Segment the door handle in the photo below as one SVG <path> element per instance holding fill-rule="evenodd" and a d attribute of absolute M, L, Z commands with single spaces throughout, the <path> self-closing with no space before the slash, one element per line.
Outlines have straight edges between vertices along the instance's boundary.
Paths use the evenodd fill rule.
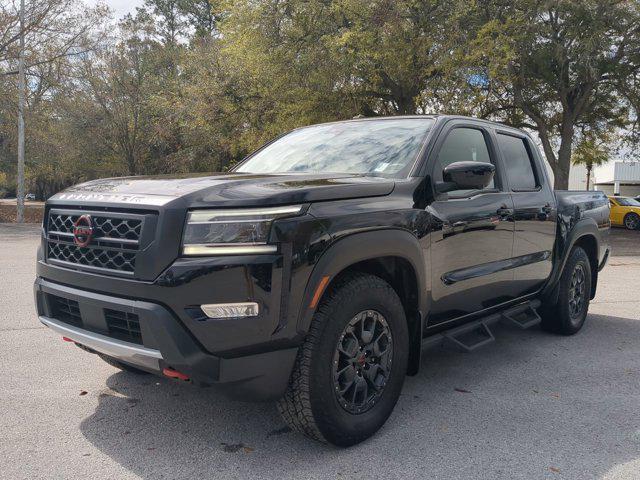
<path fill-rule="evenodd" d="M 549 217 L 553 210 L 552 206 L 548 203 L 547 204 L 542 207 L 541 206 L 540 212 L 538 215 L 538 220 L 542 221 L 546 221 Z"/>
<path fill-rule="evenodd" d="M 514 212 L 514 210 L 510 208 L 509 208 L 505 205 L 503 205 L 499 208 L 498 208 L 496 213 L 501 220 L 505 220 L 512 216 Z"/>

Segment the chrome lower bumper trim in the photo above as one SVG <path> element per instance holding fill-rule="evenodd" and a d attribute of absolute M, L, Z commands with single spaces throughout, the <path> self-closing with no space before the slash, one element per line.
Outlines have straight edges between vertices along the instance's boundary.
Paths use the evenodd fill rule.
<path fill-rule="evenodd" d="M 45 316 L 38 317 L 42 323 L 59 334 L 91 349 L 127 363 L 145 368 L 159 371 L 161 370 L 159 361 L 163 358 L 160 351 L 111 338 L 97 333 L 91 332 L 75 327 Z"/>

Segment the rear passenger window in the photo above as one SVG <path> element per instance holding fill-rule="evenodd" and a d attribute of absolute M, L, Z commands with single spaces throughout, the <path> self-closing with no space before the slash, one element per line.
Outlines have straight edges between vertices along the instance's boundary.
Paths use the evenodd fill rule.
<path fill-rule="evenodd" d="M 506 170 L 510 185 L 513 190 L 531 190 L 536 189 L 539 185 L 536 179 L 530 154 L 524 139 L 504 134 L 498 134 L 498 143 L 504 157 Z"/>
<path fill-rule="evenodd" d="M 470 128 L 454 128 L 447 136 L 438 154 L 438 162 L 439 166 L 438 171 L 440 174 L 445 167 L 455 162 L 468 161 L 492 163 L 485 138 L 481 130 Z M 464 195 L 473 191 L 456 191 L 455 194 L 460 195 Z M 486 189 L 494 189 L 494 180 Z"/>

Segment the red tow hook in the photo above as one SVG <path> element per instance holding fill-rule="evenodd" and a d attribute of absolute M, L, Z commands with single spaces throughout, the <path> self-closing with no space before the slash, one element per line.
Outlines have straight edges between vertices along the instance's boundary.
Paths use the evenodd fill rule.
<path fill-rule="evenodd" d="M 189 381 L 190 379 L 188 376 L 169 367 L 170 368 L 164 368 L 162 372 L 167 377 L 185 381 Z"/>

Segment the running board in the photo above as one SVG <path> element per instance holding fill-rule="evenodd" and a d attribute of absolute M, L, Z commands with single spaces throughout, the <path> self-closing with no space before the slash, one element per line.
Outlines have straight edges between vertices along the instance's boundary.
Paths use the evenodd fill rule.
<path fill-rule="evenodd" d="M 480 321 L 465 325 L 443 333 L 444 338 L 462 351 L 465 352 L 471 352 L 489 343 L 493 342 L 495 338 L 486 323 Z"/>
<path fill-rule="evenodd" d="M 505 311 L 502 315 L 504 321 L 514 325 L 521 329 L 527 329 L 539 324 L 541 322 L 541 318 L 535 309 L 530 305 L 529 304 Z"/>
<path fill-rule="evenodd" d="M 429 336 L 422 340 L 422 348 L 424 348 L 445 342 L 453 345 L 463 352 L 471 352 L 485 345 L 494 341 L 495 337 L 491 331 L 490 326 L 496 323 L 503 322 L 517 326 L 520 329 L 527 329 L 540 323 L 541 319 L 536 310 L 542 303 L 538 300 L 534 300 L 507 309 L 501 312 L 495 313 L 444 332 Z"/>

